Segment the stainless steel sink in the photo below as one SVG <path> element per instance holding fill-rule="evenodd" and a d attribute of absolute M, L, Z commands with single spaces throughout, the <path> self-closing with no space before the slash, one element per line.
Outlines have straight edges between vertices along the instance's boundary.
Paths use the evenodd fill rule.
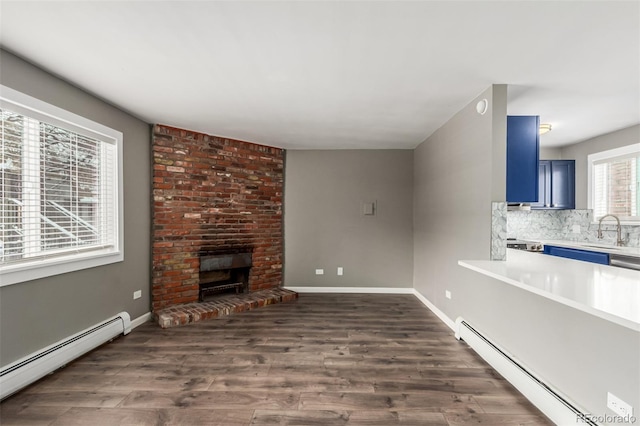
<path fill-rule="evenodd" d="M 621 267 L 640 271 L 640 257 L 635 257 L 616 254 L 610 254 L 610 265 L 613 266 Z"/>

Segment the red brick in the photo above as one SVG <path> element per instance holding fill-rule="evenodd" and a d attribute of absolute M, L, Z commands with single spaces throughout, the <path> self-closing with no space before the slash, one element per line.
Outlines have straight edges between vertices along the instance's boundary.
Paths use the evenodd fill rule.
<path fill-rule="evenodd" d="M 213 136 L 162 125 L 154 125 L 153 149 L 155 162 L 153 181 L 154 207 L 153 248 L 153 308 L 156 312 L 160 308 L 197 301 L 199 260 L 196 254 L 203 250 L 254 250 L 254 263 L 249 280 L 249 291 L 282 286 L 282 230 L 283 150 L 277 148 Z"/>

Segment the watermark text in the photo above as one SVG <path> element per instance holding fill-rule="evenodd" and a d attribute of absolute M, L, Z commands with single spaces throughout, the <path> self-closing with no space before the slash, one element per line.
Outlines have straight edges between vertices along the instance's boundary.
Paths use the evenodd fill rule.
<path fill-rule="evenodd" d="M 627 416 L 604 414 L 600 415 L 581 413 L 576 416 L 576 423 L 587 423 L 591 422 L 599 424 L 636 424 L 637 420 L 636 416 L 625 415 Z"/>

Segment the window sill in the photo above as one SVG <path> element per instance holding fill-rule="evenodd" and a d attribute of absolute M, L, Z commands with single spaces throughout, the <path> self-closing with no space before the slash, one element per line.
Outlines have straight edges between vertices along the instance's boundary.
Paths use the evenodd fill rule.
<path fill-rule="evenodd" d="M 96 267 L 123 261 L 124 256 L 122 251 L 116 251 L 112 249 L 103 249 L 82 253 L 74 253 L 67 256 L 63 256 L 47 259 L 41 259 L 12 265 L 0 266 L 0 287 L 6 286 L 62 274 Z"/>

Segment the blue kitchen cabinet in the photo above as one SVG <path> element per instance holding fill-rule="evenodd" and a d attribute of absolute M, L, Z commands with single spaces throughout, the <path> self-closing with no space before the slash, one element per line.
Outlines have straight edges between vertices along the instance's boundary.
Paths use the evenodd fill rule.
<path fill-rule="evenodd" d="M 551 207 L 559 209 L 575 209 L 575 160 L 553 160 L 550 167 L 551 175 Z"/>
<path fill-rule="evenodd" d="M 538 188 L 539 191 L 538 196 L 538 201 L 535 203 L 531 203 L 531 209 L 545 209 L 549 208 L 551 201 L 551 178 L 550 180 L 551 173 L 551 160 L 540 160 L 539 163 Z"/>
<path fill-rule="evenodd" d="M 609 254 L 605 253 L 570 248 L 545 245 L 543 251 L 544 254 L 561 257 L 578 260 L 605 265 L 609 265 Z"/>
<path fill-rule="evenodd" d="M 575 209 L 575 160 L 539 160 L 539 167 L 538 187 L 539 189 L 538 202 L 530 204 L 533 209 Z"/>
<path fill-rule="evenodd" d="M 507 181 L 506 199 L 509 204 L 538 202 L 539 154 L 539 116 L 507 116 L 507 165 L 506 169 Z"/>

